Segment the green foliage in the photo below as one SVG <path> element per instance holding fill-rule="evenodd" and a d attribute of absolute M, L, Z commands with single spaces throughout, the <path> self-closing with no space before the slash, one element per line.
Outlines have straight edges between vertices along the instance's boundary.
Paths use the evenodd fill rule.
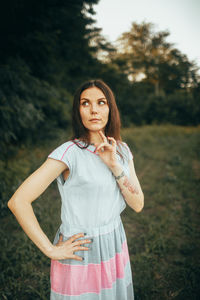
<path fill-rule="evenodd" d="M 44 114 L 42 112 L 40 108 L 38 99 L 34 97 L 36 92 L 39 96 L 41 88 L 38 80 L 30 75 L 30 71 L 27 65 L 26 65 L 21 61 L 11 60 L 9 64 L 0 69 L 0 84 L 1 88 L 0 92 L 1 96 L 1 115 L 0 119 L 1 124 L 0 128 L 1 132 L 1 147 L 5 146 L 9 144 L 13 141 L 17 141 L 19 138 L 23 139 L 23 130 L 29 128 L 30 132 L 37 128 L 37 127 L 44 118 Z M 5 149 L 2 154 L 7 151 Z"/>
<path fill-rule="evenodd" d="M 83 79 L 85 75 L 91 76 L 92 69 L 95 65 L 96 60 L 90 54 L 90 48 L 89 43 L 90 35 L 93 31 L 92 25 L 94 21 L 92 17 L 94 12 L 91 6 L 99 1 L 97 0 L 87 0 L 65 1 L 54 0 L 48 1 L 37 1 L 31 0 L 27 2 L 24 0 L 19 3 L 13 0 L 9 0 L 0 4 L 0 27 L 1 37 L 0 62 L 5 63 L 9 57 L 14 57 L 19 56 L 27 63 L 31 70 L 32 74 L 36 77 L 46 81 L 55 86 L 61 86 L 72 92 Z"/>
<path fill-rule="evenodd" d="M 22 144 L 31 138 L 32 142 L 36 142 L 41 138 L 47 138 L 51 135 L 50 130 L 56 127 L 63 126 L 67 127 L 70 122 L 70 115 L 72 104 L 72 96 L 63 89 L 56 89 L 48 83 L 32 76 L 29 67 L 20 59 L 10 59 L 8 63 L 0 70 L 0 93 L 1 97 L 0 126 L 0 131 L 1 139 L 0 144 L 1 150 L 0 159 L 7 160 L 15 150 L 16 145 Z"/>
<path fill-rule="evenodd" d="M 168 43 L 166 39 L 169 35 L 168 31 L 155 32 L 154 28 L 155 24 L 144 22 L 140 24 L 133 22 L 130 32 L 125 32 L 118 38 L 118 47 L 116 47 L 116 52 L 110 54 L 110 60 L 129 77 L 131 81 L 135 82 L 139 80 L 150 83 L 154 86 L 155 95 L 158 95 L 164 91 L 166 93 L 173 93 L 178 89 L 191 87 L 196 85 L 199 79 L 197 64 L 189 61 L 186 55 L 182 54 L 179 50 L 173 47 L 173 44 Z"/>
<path fill-rule="evenodd" d="M 0 133 L 1 137 L 0 144 L 1 149 L 0 156 L 0 205 L 1 211 L 0 215 L 4 215 L 8 199 L 14 192 L 19 184 L 19 178 L 24 177 L 26 173 L 30 168 L 28 161 L 31 157 L 33 144 L 37 145 L 52 138 L 55 140 L 59 131 L 58 128 L 66 128 L 70 127 L 71 118 L 70 114 L 72 106 L 72 96 L 65 90 L 60 88 L 59 90 L 49 84 L 48 82 L 40 80 L 32 76 L 29 68 L 21 59 L 9 60 L 9 63 L 0 69 L 0 101 L 1 105 L 0 116 Z M 17 154 L 28 146 L 30 147 L 29 157 L 21 165 L 16 163 Z"/>
<path fill-rule="evenodd" d="M 195 65 L 170 44 L 165 41 L 169 32 L 154 32 L 152 24 L 147 23 L 139 24 L 133 23 L 131 31 L 123 34 L 120 40 L 125 52 L 121 53 L 100 34 L 101 29 L 94 26 L 95 20 L 93 19 L 94 11 L 92 5 L 97 3 L 97 0 L 61 1 L 55 0 L 47 1 L 21 1 L 20 5 L 13 0 L 0 3 L 0 31 L 2 35 L 2 46 L 0 50 L 0 122 L 1 146 L 0 159 L 6 164 L 8 160 L 16 152 L 15 148 L 26 143 L 30 144 L 54 136 L 54 132 L 60 128 L 70 128 L 71 122 L 72 95 L 80 83 L 90 78 L 101 78 L 110 85 L 115 94 L 120 111 L 123 126 L 128 126 L 133 123 L 139 125 L 157 123 L 169 123 L 187 125 L 194 125 L 199 124 L 200 101 L 198 92 L 199 88 Z M 132 82 L 128 80 L 127 75 L 136 74 L 145 71 L 146 78 L 140 82 Z M 109 53 L 105 62 L 97 59 L 105 52 Z M 126 52 L 128 46 L 131 51 Z"/>
<path fill-rule="evenodd" d="M 128 89 L 125 97 L 126 101 L 122 102 L 121 99 L 119 105 L 122 117 L 126 125 L 130 125 L 132 123 L 137 125 L 150 124 L 166 124 L 189 125 L 198 125 L 200 122 L 200 96 L 194 93 L 190 93 L 183 90 L 178 90 L 172 94 L 166 95 L 160 95 L 156 96 L 153 92 L 152 86 L 148 84 L 137 83 L 132 85 L 132 87 Z"/>
<path fill-rule="evenodd" d="M 69 128 L 71 121 L 72 95 L 80 82 L 91 76 L 99 64 L 90 52 L 89 40 L 93 30 L 92 25 L 95 21 L 91 18 L 94 13 L 92 5 L 97 3 L 97 0 L 60 1 L 56 0 L 47 1 L 20 1 L 20 4 L 13 0 L 0 3 L 0 29 L 1 37 L 0 60 L 0 129 L 1 139 L 0 144 L 1 150 L 0 155 L 0 159 L 7 163 L 7 161 L 16 151 L 15 147 L 21 146 L 24 142 L 29 144 L 55 136 L 55 132 L 60 128 Z"/>

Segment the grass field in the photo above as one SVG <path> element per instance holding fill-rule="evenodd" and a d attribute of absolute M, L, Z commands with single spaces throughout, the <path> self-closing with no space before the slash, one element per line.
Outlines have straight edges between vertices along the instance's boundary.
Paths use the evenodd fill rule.
<path fill-rule="evenodd" d="M 134 156 L 135 168 L 144 193 L 145 206 L 140 213 L 135 213 L 128 205 L 121 215 L 127 236 L 132 267 L 135 296 L 135 300 L 160 300 L 164 299 L 191 300 L 200 299 L 200 290 L 199 286 L 200 274 L 200 233 L 199 229 L 200 209 L 200 127 L 157 126 L 152 125 L 140 127 L 123 129 L 122 134 L 123 140 L 127 142 Z M 0 230 L 1 244 L 0 299 L 9 299 L 16 300 L 49 299 L 49 273 L 50 261 L 34 245 L 23 232 L 10 211 L 7 216 L 2 218 Z M 44 193 L 33 203 L 34 210 L 42 228 L 52 241 L 60 222 L 60 199 L 55 180 Z M 32 150 L 31 155 L 19 152 L 15 160 L 9 167 L 13 168 L 17 165 L 26 164 L 27 159 L 31 159 L 34 164 L 31 173 L 43 162 L 56 144 L 54 142 L 39 149 Z"/>

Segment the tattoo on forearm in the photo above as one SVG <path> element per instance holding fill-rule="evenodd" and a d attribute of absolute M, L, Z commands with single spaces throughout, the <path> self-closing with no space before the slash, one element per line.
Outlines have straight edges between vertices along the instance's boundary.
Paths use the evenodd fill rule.
<path fill-rule="evenodd" d="M 123 184 L 126 188 L 127 187 L 129 191 L 133 194 L 139 194 L 139 190 L 138 189 L 135 185 L 131 184 L 127 177 L 125 175 L 125 178 Z M 121 191 L 124 197 L 124 192 L 122 188 L 119 186 Z"/>
<path fill-rule="evenodd" d="M 138 188 L 134 185 L 130 183 L 130 182 L 126 176 L 125 175 L 125 179 L 123 183 L 124 186 L 128 187 L 129 191 L 132 193 L 140 194 L 139 193 Z"/>

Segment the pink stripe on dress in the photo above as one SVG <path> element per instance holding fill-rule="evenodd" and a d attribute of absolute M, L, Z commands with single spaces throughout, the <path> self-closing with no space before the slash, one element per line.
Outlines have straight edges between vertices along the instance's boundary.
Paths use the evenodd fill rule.
<path fill-rule="evenodd" d="M 63 264 L 56 260 L 51 260 L 51 289 L 55 292 L 64 295 L 68 295 L 77 296 L 83 293 L 100 293 L 102 289 L 108 288 L 112 288 L 112 284 L 116 281 L 117 278 L 124 278 L 125 274 L 124 270 L 126 265 L 129 260 L 129 256 L 127 242 L 126 240 L 122 245 L 122 253 L 117 253 L 114 257 L 107 261 L 104 261 L 99 264 L 94 264 L 90 263 L 87 265 L 77 265 Z"/>
<path fill-rule="evenodd" d="M 62 161 L 63 158 L 65 154 L 70 147 L 75 145 L 76 144 L 72 144 L 68 146 L 64 152 L 60 160 Z"/>
<path fill-rule="evenodd" d="M 85 148 L 86 150 L 94 154 L 99 155 L 98 153 L 94 153 L 96 152 L 89 150 L 91 149 Z M 77 142 L 78 145 L 82 146 L 83 145 L 79 143 L 81 142 Z"/>

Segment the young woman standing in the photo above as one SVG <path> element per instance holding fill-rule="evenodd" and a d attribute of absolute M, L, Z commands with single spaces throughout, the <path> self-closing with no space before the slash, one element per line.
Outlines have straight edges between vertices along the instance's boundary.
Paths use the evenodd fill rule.
<path fill-rule="evenodd" d="M 144 204 L 144 196 L 134 168 L 133 156 L 127 144 L 122 141 L 120 134 L 121 121 L 113 93 L 106 83 L 101 80 L 91 80 L 81 85 L 74 95 L 72 122 L 73 136 L 49 154 L 47 160 L 20 185 L 7 204 L 28 236 L 43 253 L 51 259 L 51 300 L 101 300 L 134 300 L 134 294 L 131 268 L 126 236 L 120 215 L 126 206 L 126 202 L 135 212 L 140 212 Z M 62 202 L 61 213 L 61 224 L 56 234 L 53 245 L 41 228 L 34 214 L 31 203 L 43 193 L 56 177 Z"/>

